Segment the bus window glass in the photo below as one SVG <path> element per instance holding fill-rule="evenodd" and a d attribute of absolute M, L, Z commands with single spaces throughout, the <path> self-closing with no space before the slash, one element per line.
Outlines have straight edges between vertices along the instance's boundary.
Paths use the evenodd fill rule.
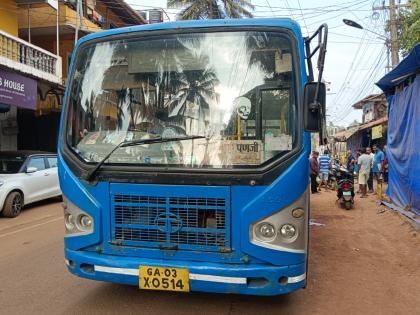
<path fill-rule="evenodd" d="M 118 149 L 106 163 L 164 166 L 218 168 L 255 167 L 273 159 L 280 158 L 296 146 L 296 112 L 295 76 L 293 72 L 293 51 L 290 40 L 285 34 L 270 32 L 218 32 L 168 35 L 156 37 L 114 40 L 91 44 L 79 50 L 72 76 L 67 116 L 67 143 L 85 162 L 98 162 L 119 143 L 123 141 L 158 137 L 168 138 L 197 135 L 207 137 L 200 139 L 150 144 Z"/>

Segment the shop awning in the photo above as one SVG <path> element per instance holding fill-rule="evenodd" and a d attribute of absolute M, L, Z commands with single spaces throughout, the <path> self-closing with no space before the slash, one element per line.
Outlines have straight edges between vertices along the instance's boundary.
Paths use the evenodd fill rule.
<path fill-rule="evenodd" d="M 339 141 L 345 141 L 350 138 L 353 134 L 357 132 L 358 129 L 356 128 L 351 128 L 353 129 L 346 130 L 339 132 L 338 132 L 334 135 L 334 139 L 338 140 Z"/>
<path fill-rule="evenodd" d="M 388 118 L 386 117 L 382 117 L 382 118 L 375 120 L 359 126 L 357 130 L 358 131 L 370 128 L 387 122 L 388 120 Z"/>

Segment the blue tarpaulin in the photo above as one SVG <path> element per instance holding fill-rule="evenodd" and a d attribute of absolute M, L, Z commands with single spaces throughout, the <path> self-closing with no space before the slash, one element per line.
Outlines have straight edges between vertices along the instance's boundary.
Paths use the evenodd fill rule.
<path fill-rule="evenodd" d="M 400 62 L 396 68 L 395 68 L 376 83 L 376 85 L 380 88 L 385 92 L 393 91 L 394 87 L 398 85 L 412 75 L 419 71 L 420 67 L 420 43 L 418 43 L 407 57 Z"/>
<path fill-rule="evenodd" d="M 388 139 L 386 152 L 389 163 L 389 177 L 388 194 L 394 204 L 404 209 L 409 209 L 420 216 L 420 75 L 418 75 L 410 85 L 406 86 L 402 89 L 394 89 L 398 84 L 404 81 L 409 77 L 415 75 L 420 70 L 420 44 L 418 44 L 409 56 L 403 60 L 396 68 L 381 79 L 377 84 L 383 90 L 393 95 L 388 98 Z"/>

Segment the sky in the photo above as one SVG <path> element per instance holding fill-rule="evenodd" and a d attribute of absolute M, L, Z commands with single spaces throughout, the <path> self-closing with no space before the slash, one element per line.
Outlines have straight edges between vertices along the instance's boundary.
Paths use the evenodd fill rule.
<path fill-rule="evenodd" d="M 251 0 L 256 9 L 253 13 L 255 17 L 289 17 L 297 21 L 300 25 L 304 36 L 311 34 L 323 23 L 327 23 L 329 27 L 329 35 L 324 73 L 323 77 L 327 84 L 327 121 L 332 121 L 335 125 L 347 126 L 355 120 L 361 121 L 362 114 L 361 110 L 354 110 L 351 106 L 359 100 L 371 94 L 381 92 L 374 84 L 386 73 L 387 59 L 387 51 L 384 39 L 387 35 L 384 30 L 385 22 L 388 18 L 387 10 L 373 10 L 373 7 L 379 7 L 383 4 L 381 0 L 279 0 Z M 167 8 L 167 0 L 126 0 L 135 10 L 146 10 L 156 7 L 164 9 L 167 14 L 164 20 L 175 20 L 175 15 L 178 10 Z M 344 18 L 353 20 L 363 26 L 364 30 L 349 27 L 342 22 Z M 369 30 L 379 34 L 378 36 Z M 403 0 L 402 4 L 408 2 Z"/>

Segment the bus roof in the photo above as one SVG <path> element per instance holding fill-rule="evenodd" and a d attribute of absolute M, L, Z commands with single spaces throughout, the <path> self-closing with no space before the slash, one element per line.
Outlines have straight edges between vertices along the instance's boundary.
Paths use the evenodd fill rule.
<path fill-rule="evenodd" d="M 81 38 L 77 43 L 77 47 L 83 43 L 91 40 L 119 34 L 125 34 L 133 32 L 168 30 L 188 28 L 205 28 L 229 26 L 236 27 L 253 27 L 257 26 L 264 27 L 276 27 L 289 29 L 296 34 L 298 38 L 302 36 L 299 24 L 290 18 L 253 18 L 251 19 L 218 19 L 196 20 L 180 21 L 149 24 L 126 27 L 108 30 L 90 34 Z"/>

